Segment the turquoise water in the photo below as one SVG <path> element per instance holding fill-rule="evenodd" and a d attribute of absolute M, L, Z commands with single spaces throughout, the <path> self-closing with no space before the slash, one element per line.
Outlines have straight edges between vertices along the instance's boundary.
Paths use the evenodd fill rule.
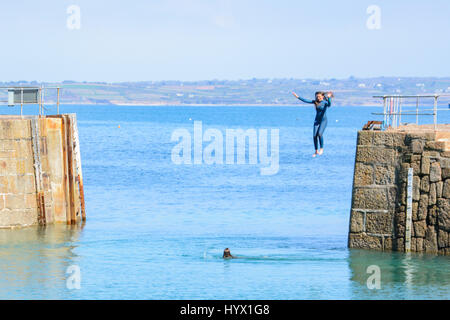
<path fill-rule="evenodd" d="M 450 299 L 450 258 L 442 256 L 375 252 L 347 249 L 347 238 L 356 136 L 356 131 L 380 108 L 337 107 L 329 110 L 329 124 L 325 134 L 325 155 L 312 159 L 312 124 L 314 115 L 311 108 L 289 107 L 164 107 L 78 106 L 62 106 L 62 112 L 77 112 L 82 156 L 86 204 L 88 221 L 82 226 L 59 226 L 13 230 L 0 230 L 0 299 L 416 299 Z M 170 141 L 172 132 L 178 128 L 185 128 L 192 132 L 194 120 L 202 121 L 204 129 L 215 128 L 224 132 L 228 128 L 278 128 L 280 132 L 280 171 L 272 176 L 260 176 L 259 165 L 174 165 L 171 160 L 171 150 L 176 143 Z M 369 290 L 366 284 L 369 265 L 379 265 L 381 273 L 381 289 Z M 81 275 L 81 289 L 67 289 L 67 267 L 77 265 Z M 220 257 L 225 246 L 240 258 L 225 261 Z M 440 122 L 450 122 L 442 116 Z"/>

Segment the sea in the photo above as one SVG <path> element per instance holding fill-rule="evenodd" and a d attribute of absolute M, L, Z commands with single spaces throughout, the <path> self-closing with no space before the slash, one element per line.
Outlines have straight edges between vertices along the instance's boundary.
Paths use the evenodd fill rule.
<path fill-rule="evenodd" d="M 105 105 L 61 105 L 60 112 L 77 114 L 82 163 L 87 221 L 77 226 L 56 225 L 44 228 L 0 229 L 0 299 L 450 299 L 450 257 L 415 253 L 383 252 L 349 249 L 347 243 L 357 131 L 369 120 L 379 120 L 380 107 L 333 107 L 328 110 L 328 126 L 324 135 L 324 154 L 315 158 L 312 138 L 314 111 L 310 106 L 130 106 Z M 261 173 L 262 163 L 176 163 L 173 158 L 174 148 L 179 142 L 173 139 L 174 132 L 194 132 L 194 122 L 201 122 L 203 133 L 210 128 L 226 136 L 227 129 L 278 132 L 278 144 L 269 138 L 270 146 L 276 146 L 279 155 L 277 173 L 266 175 Z M 450 112 L 441 112 L 438 121 L 450 123 Z M 228 247 L 236 259 L 223 260 L 222 253 Z M 4 114 L 17 114 L 18 108 L 1 107 Z M 56 113 L 55 106 L 48 106 L 45 112 Z M 26 106 L 25 112 L 31 114 L 37 111 Z M 202 142 L 201 149 L 210 143 Z M 433 118 L 420 121 L 431 122 Z"/>

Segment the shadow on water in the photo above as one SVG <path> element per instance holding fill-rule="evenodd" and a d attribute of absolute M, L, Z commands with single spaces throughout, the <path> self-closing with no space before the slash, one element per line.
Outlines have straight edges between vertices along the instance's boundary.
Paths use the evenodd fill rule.
<path fill-rule="evenodd" d="M 58 225 L 43 227 L 32 227 L 20 229 L 0 229 L 0 299 L 36 299 L 61 298 L 61 289 L 65 289 L 66 271 L 69 266 L 77 263 L 77 255 L 74 251 L 76 248 L 84 225 Z"/>
<path fill-rule="evenodd" d="M 390 298 L 401 299 L 407 299 L 414 298 L 419 293 L 423 298 L 436 299 L 448 299 L 448 289 L 450 286 L 450 276 L 449 257 L 435 255 L 414 253 L 386 252 L 381 252 L 352 249 L 349 253 L 349 265 L 351 273 L 351 280 L 353 281 L 355 298 L 366 296 L 381 299 L 387 296 L 385 292 L 390 291 Z M 380 267 L 381 285 L 381 289 L 368 289 L 367 284 L 368 278 L 374 273 L 368 270 L 368 267 L 374 265 Z M 395 297 L 391 296 L 395 291 Z"/>

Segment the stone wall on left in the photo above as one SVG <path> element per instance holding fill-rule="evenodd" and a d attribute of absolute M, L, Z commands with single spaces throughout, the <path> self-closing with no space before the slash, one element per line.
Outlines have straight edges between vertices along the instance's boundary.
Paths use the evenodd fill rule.
<path fill-rule="evenodd" d="M 84 198 L 77 124 L 75 114 L 42 117 L 34 116 L 0 116 L 0 228 L 21 227 L 39 224 L 63 223 L 72 224 L 81 221 L 85 218 Z"/>

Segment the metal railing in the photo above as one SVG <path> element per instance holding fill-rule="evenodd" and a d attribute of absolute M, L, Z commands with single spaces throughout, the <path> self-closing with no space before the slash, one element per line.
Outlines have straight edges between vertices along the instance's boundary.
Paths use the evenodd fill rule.
<path fill-rule="evenodd" d="M 6 89 L 8 93 L 8 100 L 4 101 L 0 101 L 0 103 L 7 103 L 8 106 L 13 107 L 20 104 L 20 115 L 23 116 L 23 106 L 29 104 L 39 105 L 39 115 L 43 115 L 45 108 L 44 104 L 45 102 L 44 95 L 46 90 L 55 89 L 56 91 L 57 98 L 56 100 L 57 114 L 59 114 L 60 99 L 60 86 L 55 87 L 31 86 L 8 86 L 6 87 L 0 87 L 0 89 Z"/>
<path fill-rule="evenodd" d="M 434 129 L 438 128 L 437 127 L 438 120 L 437 116 L 439 111 L 450 111 L 450 104 L 448 104 L 446 108 L 438 109 L 438 99 L 444 97 L 450 97 L 450 95 L 438 94 L 430 94 L 426 95 L 392 95 L 372 96 L 375 98 L 383 98 L 383 113 L 371 113 L 375 115 L 383 115 L 383 120 L 382 129 L 384 130 L 388 128 L 396 128 L 400 125 L 409 123 L 411 122 L 402 122 L 402 116 L 415 116 L 415 123 L 419 125 L 419 116 L 433 116 Z M 432 108 L 428 107 L 427 110 L 425 105 L 421 105 L 424 99 L 432 99 Z"/>

